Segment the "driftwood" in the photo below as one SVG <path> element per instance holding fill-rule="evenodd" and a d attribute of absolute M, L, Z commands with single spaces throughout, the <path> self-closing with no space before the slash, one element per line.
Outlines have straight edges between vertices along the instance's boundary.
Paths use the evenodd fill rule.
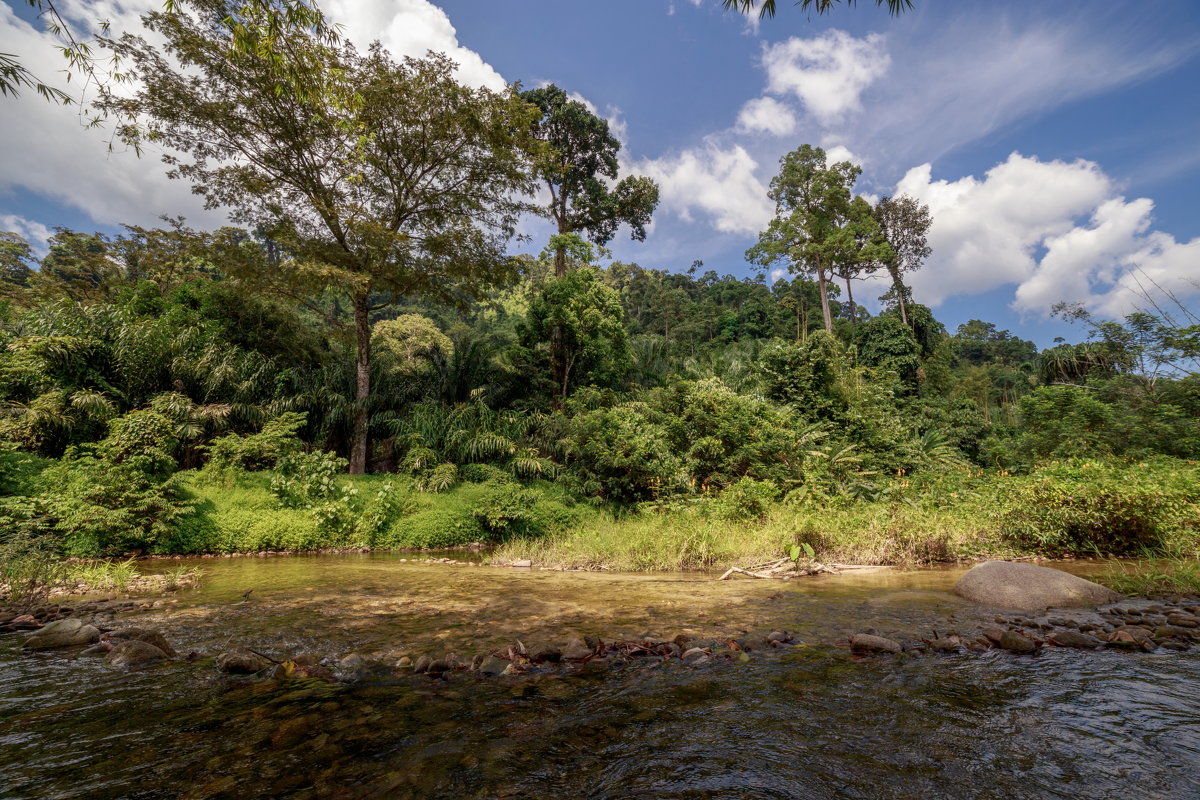
<path fill-rule="evenodd" d="M 780 579 L 825 574 L 840 574 L 847 571 L 889 569 L 890 567 L 878 565 L 830 564 L 812 561 L 802 566 L 787 557 L 776 561 L 753 566 L 749 568 L 731 567 L 716 580 L 726 580 L 736 574 L 758 579 Z"/>

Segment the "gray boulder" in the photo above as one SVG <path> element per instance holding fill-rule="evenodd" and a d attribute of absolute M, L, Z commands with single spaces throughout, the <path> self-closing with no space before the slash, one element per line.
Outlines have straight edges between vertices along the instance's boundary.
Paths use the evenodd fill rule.
<path fill-rule="evenodd" d="M 50 623 L 37 630 L 23 643 L 22 648 L 33 650 L 54 649 L 58 648 L 93 644 L 100 640 L 101 633 L 96 627 L 89 625 L 83 625 L 79 619 L 69 618 Z"/>
<path fill-rule="evenodd" d="M 1060 570 L 1020 562 L 989 561 L 972 568 L 960 578 L 954 588 L 956 594 L 976 603 L 997 607 L 1029 610 L 1059 607 L 1091 606 L 1119 601 L 1122 595 L 1108 588 Z"/>

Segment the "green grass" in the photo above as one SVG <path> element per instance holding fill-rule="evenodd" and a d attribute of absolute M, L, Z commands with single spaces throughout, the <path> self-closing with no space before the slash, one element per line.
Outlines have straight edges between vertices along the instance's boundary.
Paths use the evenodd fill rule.
<path fill-rule="evenodd" d="M 1123 594 L 1145 595 L 1150 594 L 1200 594 L 1200 561 L 1172 556 L 1153 556 L 1134 562 L 1114 560 L 1109 563 L 1099 578 L 1099 582 Z"/>

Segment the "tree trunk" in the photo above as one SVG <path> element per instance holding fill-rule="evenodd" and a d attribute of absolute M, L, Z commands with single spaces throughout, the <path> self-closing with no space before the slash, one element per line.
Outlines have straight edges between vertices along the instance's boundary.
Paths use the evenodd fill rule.
<path fill-rule="evenodd" d="M 368 293 L 354 295 L 353 303 L 356 349 L 356 385 L 353 435 L 349 463 L 349 473 L 353 475 L 365 474 L 368 450 L 368 430 L 369 416 L 368 401 L 370 393 L 370 329 L 368 309 Z"/>
<path fill-rule="evenodd" d="M 559 278 L 563 277 L 567 274 L 566 251 L 564 247 L 558 247 L 555 252 L 555 276 Z"/>
<path fill-rule="evenodd" d="M 850 314 L 850 321 L 852 326 L 856 326 L 856 314 L 852 291 L 851 279 L 848 273 L 845 278 Z"/>
<path fill-rule="evenodd" d="M 905 325 L 909 325 L 907 314 L 905 296 L 905 288 L 901 280 L 899 271 L 894 268 L 889 268 L 899 303 L 902 321 Z"/>
<path fill-rule="evenodd" d="M 826 331 L 831 334 L 833 333 L 833 326 L 827 287 L 827 281 L 824 268 L 819 263 L 817 267 L 818 286 L 822 309 L 824 325 Z"/>

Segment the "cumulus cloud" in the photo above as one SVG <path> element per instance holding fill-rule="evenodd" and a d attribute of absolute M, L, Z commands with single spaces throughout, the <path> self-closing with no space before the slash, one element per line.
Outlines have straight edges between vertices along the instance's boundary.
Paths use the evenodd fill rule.
<path fill-rule="evenodd" d="M 422 56 L 430 50 L 445 53 L 459 65 L 458 78 L 465 84 L 499 90 L 507 84 L 502 76 L 474 51 L 459 44 L 456 31 L 445 11 L 427 0 L 328 0 L 323 6 L 329 17 L 343 25 L 345 35 L 362 47 L 377 39 L 395 56 Z"/>
<path fill-rule="evenodd" d="M 839 123 L 848 113 L 862 109 L 861 95 L 869 86 L 886 73 L 891 61 L 884 36 L 876 33 L 857 39 L 842 30 L 831 30 L 817 37 L 805 39 L 794 37 L 778 44 L 763 46 L 762 65 L 766 73 L 768 92 L 777 95 L 793 94 L 803 103 L 807 111 L 822 125 Z"/>
<path fill-rule="evenodd" d="M 741 110 L 737 122 L 737 130 L 745 132 L 765 132 L 775 136 L 784 136 L 794 132 L 797 122 L 796 117 L 788 106 L 770 97 L 761 97 L 747 102 Z"/>
<path fill-rule="evenodd" d="M 645 160 L 633 166 L 635 170 L 656 180 L 660 187 L 662 206 L 687 221 L 693 221 L 692 212 L 698 210 L 712 217 L 717 231 L 753 235 L 761 230 L 774 213 L 774 209 L 766 194 L 766 187 L 756 176 L 758 164 L 743 147 L 736 145 L 725 147 L 711 140 L 699 147 L 687 149 L 676 155 L 654 160 Z"/>
<path fill-rule="evenodd" d="M 1153 203 L 1145 197 L 1127 201 L 1095 162 L 1044 161 L 1014 153 L 979 179 L 971 175 L 954 181 L 934 180 L 929 163 L 910 170 L 896 187 L 896 193 L 910 195 L 929 205 L 933 220 L 928 239 L 933 252 L 925 267 L 910 278 L 919 299 L 935 306 L 953 295 L 973 294 L 1009 285 L 1015 286 L 1013 309 L 1045 315 L 1059 301 L 1079 302 L 1108 314 L 1120 315 L 1145 302 L 1144 292 L 1171 291 L 1184 297 L 1200 290 L 1200 238 L 1182 244 L 1166 233 L 1151 231 Z"/>

